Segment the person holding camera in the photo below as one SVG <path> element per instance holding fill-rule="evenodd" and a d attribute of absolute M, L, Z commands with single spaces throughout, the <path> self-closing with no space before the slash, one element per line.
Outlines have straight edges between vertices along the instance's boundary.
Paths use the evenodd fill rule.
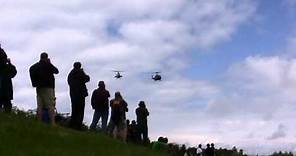
<path fill-rule="evenodd" d="M 55 81 L 54 74 L 58 74 L 59 70 L 53 65 L 48 57 L 47 53 L 43 52 L 40 56 L 40 61 L 36 63 L 30 67 L 30 74 L 32 85 L 32 86 L 36 88 L 37 98 L 37 117 L 39 121 L 42 121 L 42 112 L 44 109 L 48 109 L 49 113 L 50 121 L 52 126 L 56 126 L 55 119 L 55 107 L 56 103 L 55 90 Z"/>
<path fill-rule="evenodd" d="M 9 58 L 7 58 L 7 56 L 4 50 L 3 50 L 0 45 L 0 110 L 2 110 L 4 106 L 4 111 L 7 112 L 11 112 L 12 106 L 11 100 L 13 99 L 13 91 L 12 78 L 14 78 L 16 76 L 17 72 L 16 68 L 11 62 Z"/>
<path fill-rule="evenodd" d="M 70 127 L 74 129 L 81 130 L 82 128 L 84 115 L 85 103 L 85 99 L 88 95 L 87 86 L 86 88 L 86 83 L 90 81 L 90 77 L 86 74 L 81 66 L 81 62 L 75 62 L 71 71 L 68 76 L 68 82 L 70 90 L 70 95 L 72 106 L 71 104 L 72 111 L 71 116 Z"/>

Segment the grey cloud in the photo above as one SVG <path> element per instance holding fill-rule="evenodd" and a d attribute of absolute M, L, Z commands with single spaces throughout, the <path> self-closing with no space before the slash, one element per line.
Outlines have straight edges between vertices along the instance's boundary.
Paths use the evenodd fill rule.
<path fill-rule="evenodd" d="M 240 64 L 234 65 L 229 69 L 228 78 L 230 81 L 228 90 L 236 90 L 237 94 L 235 97 L 242 102 L 238 102 L 239 107 L 245 111 L 255 113 L 259 115 L 263 115 L 263 119 L 271 119 L 279 111 L 286 106 L 292 106 L 296 99 L 292 95 L 295 90 L 295 86 L 296 82 L 294 70 L 295 66 L 295 60 L 277 56 L 265 57 L 256 56 L 252 57 L 249 57 L 244 61 Z M 249 99 L 246 101 L 242 100 L 244 99 Z"/>
<path fill-rule="evenodd" d="M 231 38 L 230 35 L 235 31 L 237 27 L 233 27 L 234 25 L 239 26 L 243 20 L 244 21 L 249 18 L 253 15 L 256 9 L 255 9 L 253 1 L 239 1 L 241 2 L 223 0 L 221 1 L 202 1 L 198 0 L 196 1 L 192 1 L 185 7 L 182 15 L 184 20 L 194 26 L 192 29 L 196 36 L 197 43 L 202 47 L 210 46 L 222 40 L 226 40 Z M 197 13 L 196 10 L 200 10 Z"/>
<path fill-rule="evenodd" d="M 286 127 L 284 125 L 280 124 L 279 123 L 277 130 L 271 134 L 272 135 L 267 138 L 269 140 L 274 140 L 282 138 L 285 138 L 286 136 L 286 130 L 285 132 Z"/>

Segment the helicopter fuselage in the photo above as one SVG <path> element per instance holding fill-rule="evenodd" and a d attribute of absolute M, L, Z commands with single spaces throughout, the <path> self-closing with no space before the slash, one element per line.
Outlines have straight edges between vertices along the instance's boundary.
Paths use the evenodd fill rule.
<path fill-rule="evenodd" d="M 115 76 L 113 77 L 119 79 L 122 77 L 124 77 L 119 73 L 121 72 L 117 72 Z"/>
<path fill-rule="evenodd" d="M 161 76 L 157 74 L 157 75 L 152 76 L 152 79 L 155 81 L 161 81 Z"/>

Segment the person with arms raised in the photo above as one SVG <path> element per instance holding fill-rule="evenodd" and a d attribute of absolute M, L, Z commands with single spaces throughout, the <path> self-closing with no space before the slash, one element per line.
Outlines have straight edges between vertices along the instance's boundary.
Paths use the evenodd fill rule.
<path fill-rule="evenodd" d="M 68 82 L 70 89 L 70 95 L 72 106 L 71 104 L 72 111 L 70 125 L 70 127 L 74 129 L 81 130 L 83 122 L 85 105 L 85 99 L 88 95 L 88 92 L 85 84 L 90 81 L 90 76 L 86 75 L 83 69 L 80 62 L 75 62 L 71 71 L 68 76 Z"/>
<path fill-rule="evenodd" d="M 8 56 L 7 55 L 4 50 L 4 49 L 1 48 L 1 44 L 0 46 L 0 111 L 4 106 L 4 111 L 7 112 L 11 112 L 12 106 L 11 100 L 13 99 L 13 91 L 12 78 L 14 78 L 16 76 L 17 72 L 16 67 L 12 64 L 10 59 L 6 57 Z"/>
<path fill-rule="evenodd" d="M 50 121 L 52 126 L 56 126 L 55 119 L 55 107 L 56 103 L 55 90 L 55 81 L 54 74 L 58 74 L 59 70 L 52 64 L 46 52 L 42 52 L 40 56 L 40 61 L 31 66 L 29 71 L 32 84 L 32 86 L 36 88 L 37 98 L 37 117 L 39 121 L 42 121 L 42 112 L 45 108 L 49 110 Z"/>
<path fill-rule="evenodd" d="M 142 143 L 148 143 L 149 139 L 148 138 L 148 129 L 147 118 L 149 115 L 149 111 L 147 109 L 144 101 L 140 101 L 138 105 L 139 106 L 136 110 L 137 120 L 138 128 L 138 132 L 140 136 L 140 141 L 141 139 Z"/>

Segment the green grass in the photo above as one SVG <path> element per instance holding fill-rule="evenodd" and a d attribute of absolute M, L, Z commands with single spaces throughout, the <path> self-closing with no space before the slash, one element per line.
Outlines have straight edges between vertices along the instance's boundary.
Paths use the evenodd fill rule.
<path fill-rule="evenodd" d="M 0 113 L 0 156 L 165 156 L 165 154 L 152 151 L 147 147 L 144 147 L 132 144 L 127 144 L 104 135 L 96 133 L 84 132 L 80 132 L 60 127 L 54 127 L 41 123 L 30 117 L 25 117 L 25 114 L 6 114 Z"/>

